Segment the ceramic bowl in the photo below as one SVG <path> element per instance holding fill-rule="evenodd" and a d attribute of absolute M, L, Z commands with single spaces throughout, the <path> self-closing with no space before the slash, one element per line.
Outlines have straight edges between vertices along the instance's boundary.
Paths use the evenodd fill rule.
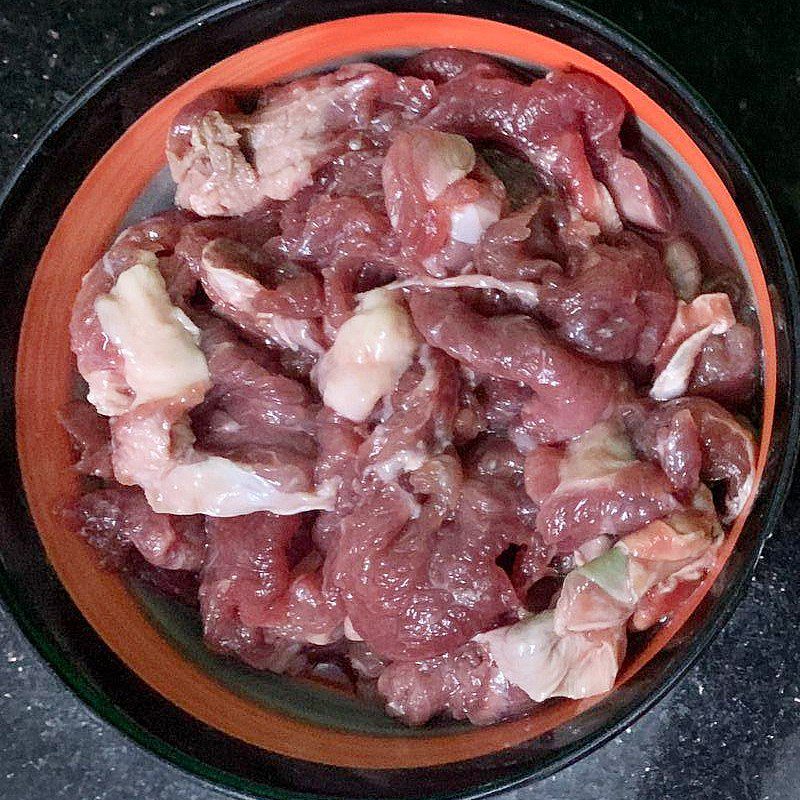
<path fill-rule="evenodd" d="M 602 20 L 557 2 L 510 0 L 501 4 L 464 0 L 451 15 L 448 2 L 262 2 L 250 0 L 210 9 L 122 58 L 93 80 L 38 138 L 6 190 L 0 210 L 0 289 L 5 311 L 2 321 L 2 516 L 0 520 L 0 593 L 17 620 L 51 666 L 89 706 L 149 750 L 220 787 L 261 797 L 436 798 L 482 795 L 549 774 L 609 739 L 664 695 L 720 629 L 743 592 L 763 542 L 775 524 L 786 491 L 798 437 L 797 356 L 798 295 L 792 265 L 774 213 L 752 171 L 716 118 L 683 82 L 641 46 Z M 182 105 L 210 87 L 254 87 L 356 58 L 386 60 L 430 46 L 454 46 L 489 52 L 536 70 L 571 66 L 597 74 L 625 95 L 647 145 L 674 166 L 752 288 L 764 350 L 761 445 L 758 457 L 759 491 L 727 537 L 721 564 L 671 624 L 634 643 L 612 694 L 582 701 L 550 701 L 527 717 L 480 729 L 454 723 L 407 729 L 352 696 L 306 681 L 258 673 L 203 648 L 198 619 L 99 568 L 94 552 L 65 528 L 58 509 L 79 490 L 67 439 L 55 416 L 73 388 L 67 328 L 70 308 L 81 278 L 127 218 L 141 212 L 158 194 L 164 163 L 164 138 L 172 117 Z"/>

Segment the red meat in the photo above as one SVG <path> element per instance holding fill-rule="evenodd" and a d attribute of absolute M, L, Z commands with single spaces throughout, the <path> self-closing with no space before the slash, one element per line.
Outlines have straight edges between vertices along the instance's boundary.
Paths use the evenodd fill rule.
<path fill-rule="evenodd" d="M 534 395 L 523 410 L 523 415 L 543 441 L 559 441 L 578 435 L 611 414 L 628 387 L 624 376 L 618 371 L 585 361 L 558 343 L 533 320 L 518 316 L 485 318 L 472 311 L 453 292 L 446 290 L 412 291 L 409 303 L 416 326 L 428 342 L 477 372 L 512 381 L 520 381 L 533 390 Z M 588 394 L 583 388 L 588 386 L 593 388 Z"/>
<path fill-rule="evenodd" d="M 130 542 L 146 560 L 154 566 L 169 570 L 198 571 L 204 562 L 206 542 L 202 516 L 181 517 L 155 513 L 148 504 L 143 493 L 137 488 L 112 486 L 83 495 L 70 512 L 70 517 L 83 536 L 93 544 L 101 543 L 101 550 L 111 548 L 110 539 L 119 543 Z"/>
<path fill-rule="evenodd" d="M 113 478 L 113 471 L 111 459 L 111 439 L 109 426 L 106 419 L 98 415 L 94 407 L 86 401 L 76 399 L 66 404 L 59 412 L 59 420 L 67 432 L 79 457 L 74 467 L 80 474 L 89 475 L 109 480 Z"/>
<path fill-rule="evenodd" d="M 552 73 L 528 86 L 495 77 L 476 76 L 467 71 L 463 77 L 454 79 L 439 87 L 439 100 L 436 106 L 422 121 L 429 126 L 508 146 L 526 156 L 538 169 L 543 177 L 567 195 L 584 216 L 608 228 L 618 228 L 618 219 L 601 180 L 606 184 L 622 217 L 634 224 L 662 232 L 669 227 L 671 215 L 668 205 L 645 171 L 637 162 L 622 153 L 619 131 L 626 114 L 625 103 L 618 93 L 592 76 L 578 72 Z"/>

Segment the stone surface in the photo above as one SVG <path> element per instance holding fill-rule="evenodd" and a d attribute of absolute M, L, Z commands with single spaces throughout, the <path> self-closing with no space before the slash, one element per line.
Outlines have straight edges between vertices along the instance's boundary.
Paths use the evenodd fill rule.
<path fill-rule="evenodd" d="M 800 644 L 796 632 L 800 593 L 796 532 L 800 523 L 800 487 L 797 483 L 780 527 L 767 545 L 747 596 L 724 631 L 675 691 L 629 730 L 592 755 L 542 783 L 503 796 L 523 800 L 594 800 L 616 798 L 791 800 L 800 799 Z M 800 5 L 783 1 L 702 0 L 591 0 L 590 5 L 640 38 L 680 71 L 705 96 L 744 147 L 772 194 L 797 252 L 800 241 Z M 0 795 L 7 800 L 162 800 L 210 800 L 223 796 L 149 755 L 93 715 L 71 695 L 41 661 L 5 612 L 0 609 Z M 96 70 L 137 41 L 167 27 L 188 12 L 203 5 L 203 1 L 99 0 L 3 0 L 0 10 L 0 176 L 6 176 L 38 129 Z"/>

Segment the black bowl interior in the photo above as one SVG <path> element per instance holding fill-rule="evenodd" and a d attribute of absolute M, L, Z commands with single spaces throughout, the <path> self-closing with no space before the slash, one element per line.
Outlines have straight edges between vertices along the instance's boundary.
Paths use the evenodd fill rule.
<path fill-rule="evenodd" d="M 764 540 L 775 524 L 787 489 L 797 446 L 799 400 L 796 394 L 798 293 L 790 258 L 775 217 L 756 178 L 718 121 L 679 79 L 639 45 L 600 19 L 557 2 L 508 0 L 501 5 L 485 0 L 406 2 L 402 0 L 320 0 L 316 2 L 245 0 L 213 8 L 133 52 L 104 71 L 42 132 L 5 191 L 0 208 L 0 293 L 6 310 L 0 319 L 0 412 L 6 435 L 0 444 L 0 594 L 28 636 L 65 682 L 92 708 L 146 748 L 222 788 L 265 797 L 444 797 L 481 795 L 551 773 L 594 748 L 625 727 L 670 688 L 723 625 L 743 592 Z M 436 11 L 486 17 L 532 29 L 585 51 L 618 71 L 654 98 L 690 133 L 722 175 L 749 226 L 770 285 L 776 318 L 779 375 L 773 444 L 761 491 L 735 550 L 713 588 L 679 634 L 648 665 L 609 699 L 543 737 L 481 759 L 423 770 L 377 771 L 324 767 L 263 752 L 201 724 L 152 691 L 113 655 L 81 616 L 49 566 L 25 504 L 14 443 L 14 369 L 19 329 L 26 296 L 38 259 L 64 207 L 96 161 L 140 114 L 186 79 L 232 53 L 271 36 L 328 19 L 389 11 Z"/>

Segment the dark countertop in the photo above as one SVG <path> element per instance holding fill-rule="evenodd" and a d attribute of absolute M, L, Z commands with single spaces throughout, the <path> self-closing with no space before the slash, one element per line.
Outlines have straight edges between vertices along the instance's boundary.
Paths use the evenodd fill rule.
<path fill-rule="evenodd" d="M 800 642 L 796 635 L 800 593 L 800 559 L 794 537 L 800 521 L 800 483 L 796 482 L 780 527 L 767 544 L 747 596 L 724 631 L 679 686 L 651 712 L 611 743 L 572 767 L 539 784 L 504 796 L 541 800 L 602 800 L 613 798 L 800 800 Z M 748 152 L 778 207 L 798 257 L 800 243 L 800 5 L 786 0 L 683 0 L 592 0 L 589 4 L 643 40 L 680 71 L 704 95 Z M 144 752 L 90 713 L 41 662 L 8 615 L 0 608 L 0 796 L 8 800 L 59 798 L 74 800 L 212 800 L 221 796 Z M 2 0 L 0 18 L 0 176 L 5 176 L 41 125 L 100 67 L 137 41 L 163 29 L 204 3 L 194 0 Z"/>

